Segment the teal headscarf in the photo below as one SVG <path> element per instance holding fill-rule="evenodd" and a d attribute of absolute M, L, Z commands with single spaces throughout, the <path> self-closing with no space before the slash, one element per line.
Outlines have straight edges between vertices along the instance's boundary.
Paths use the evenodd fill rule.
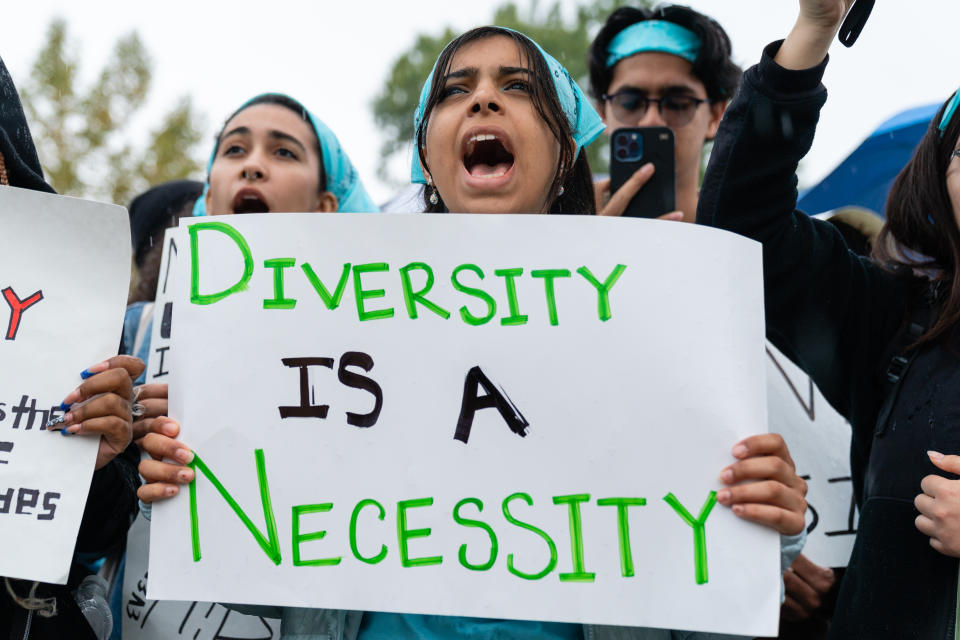
<path fill-rule="evenodd" d="M 623 59 L 644 52 L 663 52 L 680 57 L 692 63 L 696 61 L 702 45 L 701 39 L 693 32 L 682 26 L 666 20 L 645 20 L 626 27 L 612 39 L 607 49 L 606 67 L 610 68 Z"/>
<path fill-rule="evenodd" d="M 327 184 L 325 189 L 337 198 L 339 212 L 379 212 L 379 209 L 367 193 L 355 168 L 333 132 L 319 119 L 306 109 L 297 101 L 283 94 L 261 94 L 249 100 L 237 110 L 239 112 L 264 95 L 277 95 L 288 99 L 299 105 L 309 118 L 320 145 Z M 207 179 L 202 193 L 196 202 L 193 211 L 194 216 L 206 216 L 205 201 L 209 186 L 209 175 L 219 147 L 219 140 L 211 153 L 207 168 Z"/>
<path fill-rule="evenodd" d="M 505 27 L 495 27 L 517 33 L 531 42 L 541 54 L 551 74 L 558 99 L 572 131 L 576 147 L 575 158 L 579 153 L 580 149 L 587 146 L 603 132 L 605 128 L 603 121 L 569 73 L 561 64 L 534 41 L 525 35 Z M 416 137 L 422 122 L 425 108 L 431 89 L 436 67 L 436 62 L 422 89 L 414 120 L 415 139 L 412 155 L 411 178 L 412 183 L 427 184 L 421 167 Z"/>
<path fill-rule="evenodd" d="M 938 126 L 939 136 L 941 138 L 943 137 L 949 124 L 960 105 L 960 88 L 953 95 L 944 111 L 942 118 Z"/>

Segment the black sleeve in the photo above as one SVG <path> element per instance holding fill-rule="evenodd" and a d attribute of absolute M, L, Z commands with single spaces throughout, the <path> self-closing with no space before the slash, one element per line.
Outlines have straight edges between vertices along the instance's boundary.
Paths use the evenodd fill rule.
<path fill-rule="evenodd" d="M 76 548 L 76 552 L 102 554 L 122 544 L 125 539 L 129 526 L 137 515 L 138 505 L 136 491 L 140 484 L 137 468 L 140 456 L 138 448 L 132 442 L 124 452 L 102 468 L 94 472 L 90 490 L 80 527 Z"/>
<path fill-rule="evenodd" d="M 797 166 L 811 146 L 826 91 L 821 82 L 827 61 L 810 70 L 792 71 L 779 66 L 774 60 L 780 42 L 767 46 L 760 64 L 746 71 L 740 91 L 728 108 L 717 136 L 699 200 L 698 222 L 735 232 L 762 242 L 767 330 L 769 340 L 809 373 L 830 403 L 848 419 L 864 411 L 863 403 L 879 404 L 879 386 L 864 384 L 875 379 L 885 352 L 905 318 L 910 278 L 896 275 L 849 251 L 838 229 L 797 210 Z"/>

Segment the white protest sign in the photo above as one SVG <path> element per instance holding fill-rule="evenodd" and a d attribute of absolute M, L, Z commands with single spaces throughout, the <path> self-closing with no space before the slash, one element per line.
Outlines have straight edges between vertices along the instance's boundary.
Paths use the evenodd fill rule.
<path fill-rule="evenodd" d="M 195 640 L 273 640 L 279 637 L 280 620 L 240 614 L 215 603 L 177 600 L 154 601 L 146 597 L 148 580 L 147 563 L 150 535 L 149 521 L 141 513 L 130 529 L 127 540 L 123 586 L 122 635 L 126 640 L 166 640 L 180 637 Z M 169 382 L 173 374 L 170 334 L 173 312 L 172 289 L 169 285 L 170 275 L 180 263 L 179 247 L 185 246 L 180 236 L 182 230 L 174 228 L 166 230 L 153 315 L 149 356 L 146 377 L 146 383 Z"/>
<path fill-rule="evenodd" d="M 849 424 L 826 400 L 810 377 L 774 347 L 768 344 L 768 402 L 770 421 L 770 431 L 780 433 L 787 443 L 798 472 L 808 483 L 807 539 L 803 552 L 812 561 L 824 567 L 845 567 L 849 560 L 856 532 L 856 514 L 853 496 L 849 460 L 851 429 Z"/>
<path fill-rule="evenodd" d="M 637 220 L 552 216 L 347 216 L 306 214 L 191 221 L 189 257 L 174 274 L 176 370 L 171 389 L 171 414 L 182 422 L 182 439 L 195 449 L 198 480 L 174 499 L 154 506 L 148 594 L 156 598 L 651 626 L 761 635 L 776 633 L 779 606 L 779 538 L 773 531 L 740 520 L 713 500 L 720 470 L 733 461 L 729 451 L 740 438 L 767 430 L 759 244 L 714 229 Z"/>
<path fill-rule="evenodd" d="M 95 463 L 99 439 L 92 437 L 65 437 L 43 430 L 45 421 L 61 414 L 60 402 L 81 380 L 79 372 L 117 353 L 130 274 L 129 221 L 122 207 L 0 186 L 0 329 L 4 334 L 0 342 L 0 549 L 0 575 L 62 584 L 66 581 Z"/>
<path fill-rule="evenodd" d="M 141 513 L 131 527 L 128 537 L 124 576 L 122 614 L 122 637 L 126 640 L 168 640 L 178 638 L 193 640 L 275 640 L 279 638 L 280 620 L 244 615 L 228 609 L 218 604 L 207 602 L 165 600 L 155 601 L 147 598 L 147 550 L 149 546 L 149 522 Z"/>

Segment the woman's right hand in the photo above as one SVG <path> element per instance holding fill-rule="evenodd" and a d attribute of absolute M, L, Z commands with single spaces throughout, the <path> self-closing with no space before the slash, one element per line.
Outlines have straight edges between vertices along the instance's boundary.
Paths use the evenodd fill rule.
<path fill-rule="evenodd" d="M 144 459 L 139 466 L 139 473 L 147 482 L 136 491 L 140 501 L 148 504 L 158 500 L 171 498 L 179 493 L 179 485 L 192 483 L 195 473 L 188 465 L 193 459 L 194 455 L 187 445 L 175 439 L 180 430 L 179 423 L 168 417 L 160 417 L 155 419 L 151 427 L 151 432 L 145 435 L 140 444 L 141 448 L 149 454 L 152 459 Z M 174 460 L 178 462 L 170 462 L 166 460 Z"/>

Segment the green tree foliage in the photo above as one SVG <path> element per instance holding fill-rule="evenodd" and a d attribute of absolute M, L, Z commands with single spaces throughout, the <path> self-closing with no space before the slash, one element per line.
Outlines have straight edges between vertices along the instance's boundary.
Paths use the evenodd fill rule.
<path fill-rule="evenodd" d="M 157 183 L 198 174 L 201 167 L 193 155 L 202 135 L 202 124 L 188 97 L 183 97 L 150 133 L 146 148 L 138 148 L 129 141 L 128 124 L 148 99 L 153 64 L 136 32 L 119 39 L 95 82 L 89 87 L 79 87 L 79 56 L 70 41 L 65 21 L 57 19 L 50 24 L 45 45 L 38 55 L 21 92 L 47 179 L 58 192 L 67 195 L 99 199 L 126 205 L 134 195 Z"/>
<path fill-rule="evenodd" d="M 650 3 L 644 1 L 606 0 L 579 3 L 572 8 L 573 18 L 563 9 L 570 4 L 556 0 L 544 7 L 536 0 L 532 0 L 523 10 L 516 2 L 510 1 L 497 8 L 490 23 L 514 29 L 530 36 L 560 61 L 585 90 L 588 86 L 587 53 L 593 37 L 613 10 L 622 5 L 642 6 Z M 374 118 L 384 137 L 378 174 L 382 179 L 400 181 L 396 176 L 391 176 L 388 169 L 390 160 L 400 153 L 409 153 L 413 132 L 413 116 L 423 83 L 444 46 L 458 34 L 449 27 L 436 35 L 419 34 L 411 47 L 397 58 L 392 67 L 385 86 L 373 104 Z M 587 149 L 593 171 L 606 171 L 608 145 L 597 142 Z"/>

